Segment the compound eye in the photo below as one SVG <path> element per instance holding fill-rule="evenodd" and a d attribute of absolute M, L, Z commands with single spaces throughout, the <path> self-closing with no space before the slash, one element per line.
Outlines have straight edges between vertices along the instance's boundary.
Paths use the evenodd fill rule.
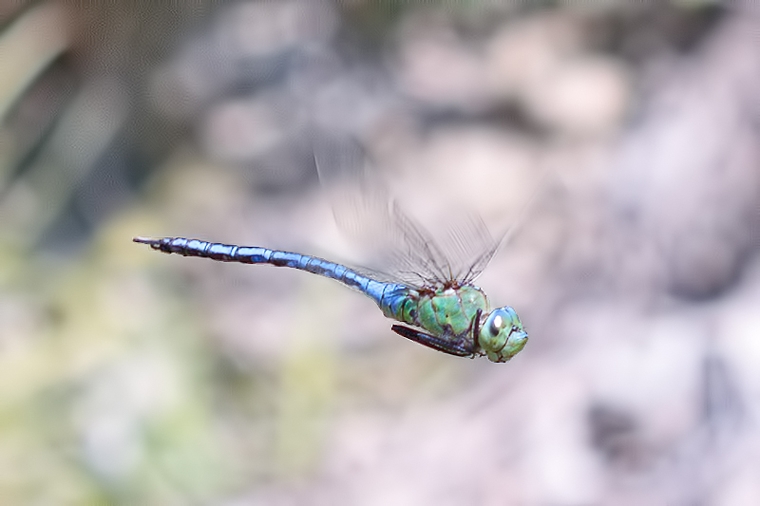
<path fill-rule="evenodd" d="M 504 318 L 500 314 L 496 314 L 492 319 L 488 329 L 490 334 L 493 336 L 497 336 L 501 331 L 504 326 L 505 322 Z"/>

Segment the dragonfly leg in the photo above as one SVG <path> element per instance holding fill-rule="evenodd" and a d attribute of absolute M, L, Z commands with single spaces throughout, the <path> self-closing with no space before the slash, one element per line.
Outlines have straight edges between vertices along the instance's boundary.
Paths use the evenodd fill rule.
<path fill-rule="evenodd" d="M 478 309 L 475 316 L 473 324 L 473 334 L 474 350 L 480 349 L 479 341 L 480 323 L 481 318 L 482 314 L 482 309 Z"/>
<path fill-rule="evenodd" d="M 425 333 L 405 326 L 397 325 L 392 325 L 391 330 L 406 338 L 439 351 L 456 356 L 469 356 L 473 354 L 473 349 L 461 343 L 456 343 Z"/>

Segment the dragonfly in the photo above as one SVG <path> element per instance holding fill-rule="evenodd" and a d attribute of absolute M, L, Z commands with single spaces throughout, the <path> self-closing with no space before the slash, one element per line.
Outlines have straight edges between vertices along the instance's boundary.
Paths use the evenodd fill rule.
<path fill-rule="evenodd" d="M 401 269 L 394 273 L 352 267 L 311 255 L 255 246 L 241 246 L 181 237 L 147 238 L 137 236 L 132 241 L 148 245 L 153 249 L 165 253 L 207 258 L 218 261 L 251 264 L 263 264 L 300 270 L 335 280 L 367 296 L 374 301 L 386 317 L 396 321 L 390 329 L 400 336 L 443 353 L 461 357 L 486 356 L 491 362 L 507 362 L 524 348 L 529 337 L 514 308 L 506 306 L 491 309 L 488 298 L 483 290 L 473 283 L 485 268 L 503 241 L 491 240 L 482 221 L 471 222 L 464 232 L 452 233 L 449 248 L 442 247 L 425 229 L 406 214 L 395 201 L 387 207 L 380 198 L 381 204 L 365 214 L 381 218 L 402 246 L 395 248 Z M 466 253 L 469 257 L 465 263 L 452 261 L 452 250 Z M 357 165 L 343 160 L 334 160 L 339 165 Z M 324 171 L 317 167 L 322 180 Z"/>

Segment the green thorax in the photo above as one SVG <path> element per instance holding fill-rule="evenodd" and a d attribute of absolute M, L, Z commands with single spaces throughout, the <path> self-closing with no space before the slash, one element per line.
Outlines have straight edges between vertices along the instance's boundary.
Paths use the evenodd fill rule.
<path fill-rule="evenodd" d="M 424 329 L 431 334 L 437 336 L 450 336 L 463 337 L 472 331 L 472 322 L 479 309 L 484 314 L 489 313 L 489 305 L 486 295 L 477 287 L 470 285 L 466 285 L 458 288 L 439 289 L 434 291 L 423 291 L 409 290 L 406 301 L 398 307 L 397 314 L 385 314 L 387 316 L 408 324 Z"/>

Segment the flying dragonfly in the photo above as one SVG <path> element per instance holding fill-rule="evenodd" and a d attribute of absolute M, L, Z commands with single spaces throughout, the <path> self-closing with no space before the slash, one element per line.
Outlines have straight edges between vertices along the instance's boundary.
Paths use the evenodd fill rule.
<path fill-rule="evenodd" d="M 508 305 L 491 310 L 486 293 L 473 283 L 496 252 L 501 241 L 493 240 L 481 220 L 471 221 L 469 226 L 451 233 L 448 248 L 440 246 L 426 230 L 407 215 L 395 201 L 386 206 L 384 198 L 364 198 L 363 202 L 382 202 L 376 206 L 364 206 L 377 222 L 378 217 L 390 234 L 384 235 L 396 244 L 389 248 L 396 264 L 395 272 L 380 272 L 351 267 L 310 255 L 254 246 L 240 246 L 179 237 L 150 238 L 134 237 L 134 242 L 146 244 L 155 250 L 167 253 L 208 258 L 218 261 L 251 264 L 266 264 L 300 270 L 335 280 L 366 295 L 376 303 L 385 316 L 400 323 L 392 325 L 391 330 L 403 337 L 441 352 L 462 357 L 486 356 L 492 362 L 506 362 L 523 349 L 529 338 L 515 310 Z M 339 167 L 358 165 L 343 154 L 330 161 Z M 325 169 L 329 156 L 316 164 L 322 180 L 332 178 Z"/>

